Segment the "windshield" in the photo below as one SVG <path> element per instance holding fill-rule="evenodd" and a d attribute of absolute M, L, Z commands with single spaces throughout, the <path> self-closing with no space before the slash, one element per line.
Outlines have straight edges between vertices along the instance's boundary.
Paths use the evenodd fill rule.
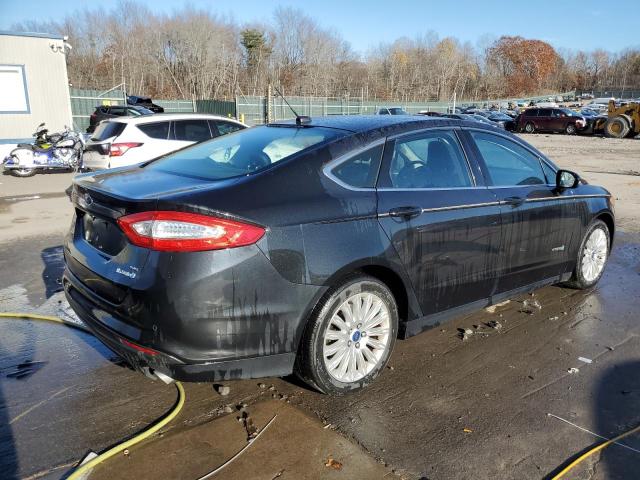
<path fill-rule="evenodd" d="M 223 179 L 251 174 L 263 170 L 276 163 L 315 146 L 345 136 L 348 132 L 334 129 L 318 127 L 304 128 L 276 126 L 261 126 L 238 131 L 179 151 L 147 164 L 145 168 L 213 180 Z"/>
<path fill-rule="evenodd" d="M 496 114 L 492 114 L 489 118 L 495 120 L 511 120 L 511 117 L 503 113 L 494 113 Z"/>
<path fill-rule="evenodd" d="M 564 108 L 560 110 L 568 116 L 578 116 L 577 112 L 573 111 L 569 109 Z"/>
<path fill-rule="evenodd" d="M 408 115 L 408 112 L 401 108 L 389 108 L 389 111 L 391 115 Z"/>

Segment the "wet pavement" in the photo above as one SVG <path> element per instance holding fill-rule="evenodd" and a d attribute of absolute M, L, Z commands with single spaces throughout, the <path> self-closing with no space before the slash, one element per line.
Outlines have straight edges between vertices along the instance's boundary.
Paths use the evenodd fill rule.
<path fill-rule="evenodd" d="M 492 312 L 485 310 L 460 318 L 405 341 L 398 341 L 388 369 L 367 390 L 340 398 L 319 395 L 292 378 L 229 382 L 232 394 L 221 397 L 210 384 L 188 384 L 186 407 L 163 433 L 96 471 L 96 478 L 126 478 L 129 472 L 165 472 L 165 477 L 195 478 L 232 456 L 247 438 L 236 419 L 239 405 L 245 404 L 260 426 L 277 413 L 273 427 L 220 478 L 283 478 L 326 478 L 381 478 L 391 470 L 409 479 L 536 479 L 548 477 L 569 459 L 602 440 L 560 419 L 609 438 L 640 425 L 640 234 L 619 234 L 605 276 L 596 288 L 587 292 L 551 286 L 516 298 Z M 175 389 L 129 370 L 107 349 L 87 334 L 53 324 L 0 319 L 0 470 L 2 478 L 59 478 L 89 450 L 100 451 L 141 430 L 173 406 L 176 396 Z M 21 241 L 3 244 L 0 253 L 0 311 L 35 311 L 64 316 L 66 311 L 58 280 L 62 270 L 59 234 Z M 623 440 L 629 448 L 614 445 L 580 465 L 569 478 L 637 478 L 640 471 L 640 435 Z M 344 465 L 340 471 L 324 465 L 330 456 Z M 171 460 L 165 470 L 158 459 Z M 471 329 L 465 341 L 459 333 Z"/>
<path fill-rule="evenodd" d="M 365 391 L 339 398 L 323 396 L 308 389 L 293 378 L 230 382 L 231 394 L 223 398 L 208 384 L 186 384 L 187 403 L 181 415 L 167 428 L 165 434 L 199 438 L 199 427 L 208 433 L 191 458 L 187 451 L 173 459 L 196 478 L 198 472 L 217 466 L 230 449 L 212 451 L 207 468 L 192 460 L 202 458 L 204 445 L 243 441 L 240 433 L 205 427 L 211 423 L 236 421 L 238 403 L 262 412 L 261 423 L 273 409 L 264 404 L 278 401 L 320 420 L 310 421 L 306 432 L 333 430 L 352 441 L 332 450 L 330 441 L 312 455 L 304 456 L 306 442 L 283 449 L 282 430 L 261 448 L 243 455 L 242 465 L 270 452 L 269 469 L 257 470 L 255 478 L 272 478 L 283 468 L 282 478 L 294 478 L 290 458 L 318 463 L 323 455 L 343 455 L 345 464 L 367 460 L 360 447 L 375 460 L 407 478 L 451 479 L 470 478 L 545 478 L 574 455 L 601 441 L 560 418 L 609 438 L 640 424 L 640 235 L 620 234 L 602 282 L 589 292 L 551 286 L 516 298 L 492 312 L 486 310 L 461 318 L 397 344 L 388 369 Z M 0 324 L 0 467 L 4 478 L 20 478 L 38 474 L 57 479 L 90 449 L 100 451 L 135 433 L 169 409 L 175 401 L 175 389 L 130 371 L 107 349 L 87 334 L 53 324 L 1 319 Z M 64 314 L 65 307 L 58 281 L 61 271 L 60 236 L 30 239 L 30 255 L 19 242 L 4 245 L 0 253 L 0 277 L 0 311 L 39 309 L 39 313 Z M 640 437 L 624 440 L 633 450 L 614 445 L 582 464 L 570 478 L 636 478 L 640 467 Z M 153 450 L 155 455 L 136 455 L 103 467 L 109 478 L 124 478 L 121 463 L 127 461 L 133 470 L 155 466 L 157 452 L 173 453 L 173 444 L 160 437 L 139 447 Z M 320 464 L 328 479 L 337 472 Z M 473 332 L 463 341 L 459 332 L 468 329 Z M 292 414 L 285 408 L 279 423 Z M 341 478 L 350 478 L 346 466 Z"/>

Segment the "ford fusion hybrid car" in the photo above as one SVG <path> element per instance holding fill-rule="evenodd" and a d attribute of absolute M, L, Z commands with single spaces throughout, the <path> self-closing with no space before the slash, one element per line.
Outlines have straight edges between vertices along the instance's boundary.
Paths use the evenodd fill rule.
<path fill-rule="evenodd" d="M 340 394 L 366 386 L 382 371 L 390 356 L 396 339 L 409 337 L 455 316 L 547 284 L 564 283 L 577 288 L 591 288 L 602 276 L 614 235 L 613 199 L 607 190 L 587 183 L 574 173 L 558 168 L 551 160 L 515 135 L 477 122 L 439 117 L 414 117 L 386 115 L 300 119 L 242 130 L 137 165 L 76 176 L 72 192 L 75 215 L 65 243 L 64 291 L 73 309 L 103 342 L 140 371 L 163 380 L 210 381 L 296 374 L 323 393 Z"/>

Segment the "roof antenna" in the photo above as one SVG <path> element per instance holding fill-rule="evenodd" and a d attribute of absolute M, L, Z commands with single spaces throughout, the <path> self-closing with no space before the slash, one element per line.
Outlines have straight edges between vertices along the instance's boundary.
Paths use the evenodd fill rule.
<path fill-rule="evenodd" d="M 289 103 L 282 93 L 280 91 L 274 84 L 273 87 L 296 117 L 296 125 L 300 126 L 311 123 L 311 117 L 309 116 L 304 116 L 298 115 L 298 114 Z"/>

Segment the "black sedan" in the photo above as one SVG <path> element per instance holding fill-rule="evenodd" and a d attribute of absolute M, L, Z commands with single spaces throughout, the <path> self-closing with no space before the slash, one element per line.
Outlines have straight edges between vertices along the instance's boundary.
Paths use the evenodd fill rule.
<path fill-rule="evenodd" d="M 98 337 L 140 371 L 165 379 L 207 381 L 287 375 L 293 372 L 323 392 L 339 394 L 368 385 L 386 365 L 397 337 L 409 337 L 454 316 L 547 284 L 566 282 L 579 289 L 593 286 L 603 273 L 615 231 L 611 194 L 601 187 L 589 185 L 572 172 L 559 169 L 539 151 L 509 133 L 478 123 L 439 117 L 385 116 L 302 119 L 247 129 L 197 145 L 139 165 L 77 176 L 73 186 L 74 220 L 64 246 L 66 266 L 63 282 L 70 305 Z"/>

